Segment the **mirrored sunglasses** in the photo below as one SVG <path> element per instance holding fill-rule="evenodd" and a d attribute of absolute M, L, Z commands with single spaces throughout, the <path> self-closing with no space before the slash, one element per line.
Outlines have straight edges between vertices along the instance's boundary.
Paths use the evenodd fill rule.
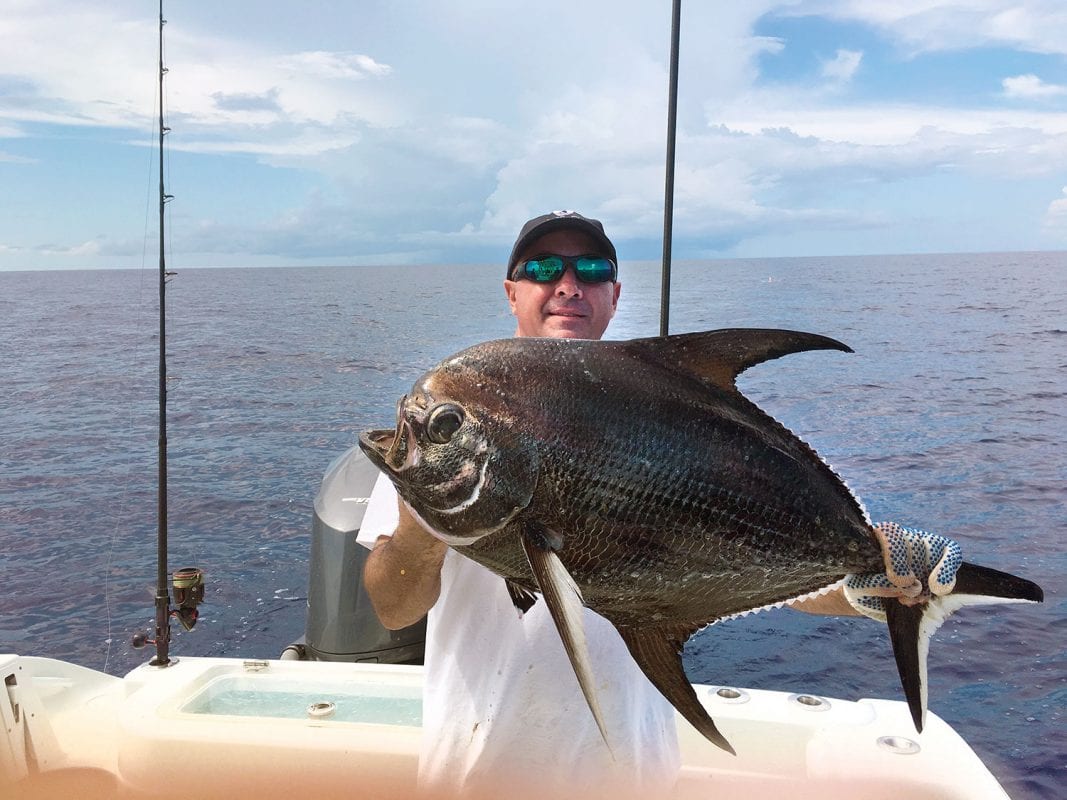
<path fill-rule="evenodd" d="M 556 255 L 542 255 L 523 262 L 517 267 L 514 279 L 526 279 L 540 283 L 552 282 L 560 278 L 568 266 L 572 266 L 578 280 L 585 283 L 615 282 L 617 277 L 617 265 L 609 258 L 591 255 L 572 257 Z"/>

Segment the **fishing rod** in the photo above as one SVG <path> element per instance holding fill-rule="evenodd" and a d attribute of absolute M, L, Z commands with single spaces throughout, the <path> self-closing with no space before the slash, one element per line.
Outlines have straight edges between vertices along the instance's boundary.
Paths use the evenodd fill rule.
<path fill-rule="evenodd" d="M 669 318 L 671 263 L 676 136 L 678 65 L 678 57 L 680 34 L 680 14 L 681 0 L 674 0 L 672 14 L 667 131 L 667 143 L 665 181 L 664 222 L 661 287 L 660 336 L 667 336 L 669 331 Z"/>
<path fill-rule="evenodd" d="M 153 637 L 137 633 L 133 638 L 133 647 L 139 648 L 150 642 L 156 649 L 156 656 L 149 662 L 151 666 L 166 667 L 176 662 L 169 657 L 169 645 L 171 640 L 170 617 L 175 615 L 185 630 L 191 630 L 198 617 L 197 607 L 204 597 L 203 572 L 196 568 L 184 568 L 176 571 L 172 580 L 168 580 L 168 506 L 167 483 L 168 473 L 167 440 L 166 289 L 167 274 L 165 259 L 165 205 L 174 197 L 166 193 L 164 179 L 164 137 L 170 130 L 164 122 L 164 78 L 168 70 L 164 63 L 163 28 L 166 22 L 163 16 L 163 0 L 159 2 L 158 113 L 159 159 L 159 256 L 158 273 L 159 313 L 158 420 L 157 531 L 157 575 L 155 601 L 155 628 Z M 173 584 L 177 608 L 171 608 L 169 589 Z"/>
<path fill-rule="evenodd" d="M 150 664 L 163 667 L 169 663 L 169 646 L 171 635 L 169 621 L 170 602 L 167 565 L 168 553 L 167 451 L 166 380 L 166 325 L 165 304 L 166 282 L 164 227 L 165 223 L 165 204 L 170 198 L 164 189 L 164 138 L 168 130 L 164 123 L 164 77 L 168 69 L 164 66 L 163 39 L 163 28 L 166 22 L 163 16 L 163 0 L 159 2 L 159 59 L 158 63 L 159 105 L 159 183 L 159 357 L 158 378 L 159 382 L 157 520 L 157 586 L 155 598 L 156 618 L 155 639 L 156 655 Z"/>

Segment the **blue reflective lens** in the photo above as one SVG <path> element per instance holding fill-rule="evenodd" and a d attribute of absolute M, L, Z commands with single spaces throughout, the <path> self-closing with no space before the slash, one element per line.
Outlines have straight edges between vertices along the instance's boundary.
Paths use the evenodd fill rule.
<path fill-rule="evenodd" d="M 544 255 L 524 262 L 516 277 L 524 278 L 541 283 L 551 282 L 559 279 L 563 274 L 567 266 L 572 266 L 579 281 L 586 283 L 614 282 L 616 278 L 616 265 L 611 259 L 599 256 L 566 257 L 555 255 Z"/>

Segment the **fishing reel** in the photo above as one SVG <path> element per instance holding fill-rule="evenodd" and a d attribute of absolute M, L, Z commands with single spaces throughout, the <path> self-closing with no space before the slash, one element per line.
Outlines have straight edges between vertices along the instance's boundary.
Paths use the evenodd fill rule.
<path fill-rule="evenodd" d="M 198 607 L 204 600 L 205 593 L 204 572 L 198 568 L 182 568 L 173 573 L 171 582 L 176 606 L 168 610 L 169 616 L 175 618 L 185 631 L 190 631 L 196 624 L 199 614 Z M 137 633 L 132 638 L 132 646 L 138 650 L 148 644 L 156 644 L 156 640 L 143 633 Z"/>
<path fill-rule="evenodd" d="M 198 568 L 183 568 L 176 571 L 172 577 L 172 585 L 177 608 L 171 610 L 171 616 L 176 617 L 184 630 L 189 631 L 194 627 L 198 618 L 198 605 L 204 601 L 205 588 L 203 571 Z"/>

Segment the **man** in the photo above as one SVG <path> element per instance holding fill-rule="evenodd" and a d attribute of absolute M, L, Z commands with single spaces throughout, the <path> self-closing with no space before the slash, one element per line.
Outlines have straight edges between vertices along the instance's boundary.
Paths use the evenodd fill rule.
<path fill-rule="evenodd" d="M 636 793 L 664 796 L 673 784 L 679 765 L 673 709 L 641 674 L 612 625 L 586 609 L 584 623 L 605 718 L 620 726 L 609 753 L 588 710 L 545 603 L 538 603 L 520 618 L 500 577 L 448 548 L 420 527 L 401 504 L 393 536 L 379 538 L 365 568 L 365 586 L 384 626 L 394 629 L 413 624 L 428 612 L 420 785 L 437 793 L 470 796 L 535 796 L 607 797 Z M 622 285 L 617 281 L 615 249 L 599 222 L 571 212 L 559 212 L 532 219 L 523 228 L 510 256 L 504 289 L 517 323 L 515 335 L 600 339 L 615 312 Z M 558 259 L 542 259 L 533 268 L 541 282 L 528 278 L 525 263 L 538 256 L 563 257 L 562 272 Z M 593 257 L 576 265 L 573 258 Z"/>
<path fill-rule="evenodd" d="M 386 502 L 395 512 L 380 523 L 379 536 L 366 564 L 363 582 L 384 627 L 399 630 L 428 615 L 420 785 L 436 793 L 469 797 L 571 797 L 666 796 L 674 784 L 680 761 L 672 708 L 641 674 L 614 627 L 586 608 L 583 615 L 598 696 L 612 734 L 612 751 L 608 750 L 581 693 L 545 603 L 539 602 L 520 617 L 500 577 L 451 549 L 423 529 L 397 499 L 389 481 L 379 476 L 364 526 Z M 616 252 L 601 223 L 573 212 L 556 212 L 531 219 L 522 229 L 509 258 L 504 289 L 517 324 L 515 335 L 601 339 L 615 311 L 620 296 Z M 802 610 L 817 613 L 858 614 L 839 591 L 804 603 Z"/>

